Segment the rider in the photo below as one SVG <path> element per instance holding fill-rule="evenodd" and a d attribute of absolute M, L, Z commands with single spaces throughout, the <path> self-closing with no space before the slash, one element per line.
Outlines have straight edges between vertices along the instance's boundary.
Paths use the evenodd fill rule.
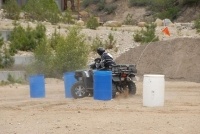
<path fill-rule="evenodd" d="M 100 47 L 97 49 L 97 53 L 101 56 L 101 59 L 100 64 L 102 68 L 100 69 L 106 70 L 110 70 L 110 69 L 112 65 L 116 65 L 116 64 L 113 59 L 113 56 L 109 53 L 106 52 L 104 48 Z"/>

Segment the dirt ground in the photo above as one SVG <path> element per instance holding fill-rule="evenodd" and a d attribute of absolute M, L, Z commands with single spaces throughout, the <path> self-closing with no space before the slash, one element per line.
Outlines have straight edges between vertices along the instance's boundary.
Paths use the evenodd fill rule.
<path fill-rule="evenodd" d="M 50 79 L 45 79 L 46 97 L 40 99 L 30 98 L 30 92 L 29 85 L 16 85 L 18 84 L 4 86 L 0 86 L 0 134 L 59 134 L 63 133 L 70 134 L 76 134 L 80 133 L 85 134 L 130 134 L 134 133 L 139 134 L 182 134 L 196 134 L 200 133 L 200 83 L 180 81 L 165 81 L 165 103 L 163 107 L 144 107 L 142 95 L 143 87 L 142 81 L 136 82 L 137 90 L 137 95 L 130 97 L 131 96 L 119 95 L 115 99 L 108 101 L 95 100 L 91 97 L 80 99 L 65 98 L 64 91 L 64 83 L 62 80 Z"/>

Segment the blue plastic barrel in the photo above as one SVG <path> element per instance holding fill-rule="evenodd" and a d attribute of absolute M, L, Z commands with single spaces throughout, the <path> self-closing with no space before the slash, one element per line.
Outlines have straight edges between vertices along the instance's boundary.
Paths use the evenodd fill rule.
<path fill-rule="evenodd" d="M 112 72 L 110 71 L 95 71 L 94 74 L 94 99 L 97 100 L 111 100 L 112 98 Z"/>
<path fill-rule="evenodd" d="M 44 75 L 40 74 L 36 74 L 38 75 L 33 75 L 29 77 L 30 93 L 30 97 L 33 98 L 44 98 L 45 96 L 45 84 Z"/>
<path fill-rule="evenodd" d="M 64 73 L 64 81 L 65 93 L 65 97 L 68 98 L 72 98 L 71 92 L 71 88 L 77 80 L 76 80 L 74 76 L 76 74 L 73 72 L 68 72 Z"/>

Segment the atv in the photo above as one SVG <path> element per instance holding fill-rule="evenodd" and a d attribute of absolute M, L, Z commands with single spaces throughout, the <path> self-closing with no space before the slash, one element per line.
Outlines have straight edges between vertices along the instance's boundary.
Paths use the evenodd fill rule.
<path fill-rule="evenodd" d="M 135 75 L 137 72 L 136 65 L 113 65 L 110 69 L 111 72 L 112 70 L 112 98 L 114 98 L 116 97 L 116 93 L 122 93 L 128 90 L 128 93 L 132 95 L 135 95 L 136 93 L 136 86 L 134 82 L 132 81 L 135 79 Z M 96 59 L 95 63 L 91 64 L 90 66 L 90 70 L 79 70 L 75 71 L 75 78 L 77 81 L 71 88 L 71 94 L 73 98 L 81 98 L 89 96 L 93 96 L 93 71 L 98 68 L 96 68 L 96 64 L 98 60 Z"/>

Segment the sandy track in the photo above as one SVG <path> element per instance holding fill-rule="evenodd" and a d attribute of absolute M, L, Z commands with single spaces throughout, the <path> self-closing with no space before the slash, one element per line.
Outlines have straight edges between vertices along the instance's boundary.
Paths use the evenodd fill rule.
<path fill-rule="evenodd" d="M 103 134 L 101 133 L 110 134 L 130 134 L 134 133 L 141 134 L 156 134 L 154 133 L 163 134 L 172 134 L 176 133 L 187 134 L 195 134 L 200 133 L 200 83 L 167 81 L 165 89 L 165 103 L 164 107 L 142 107 L 142 82 L 138 82 L 137 85 L 138 91 L 136 95 L 132 97 L 123 95 L 118 96 L 116 99 L 109 101 L 101 101 L 95 100 L 91 97 L 80 99 L 72 99 L 64 97 L 64 86 L 62 81 L 51 80 L 46 83 L 46 98 L 40 99 L 34 99 L 29 97 L 29 85 L 1 86 L 0 89 L 0 134 L 61 134 L 59 133 L 74 134 L 78 133 L 87 134 Z"/>

